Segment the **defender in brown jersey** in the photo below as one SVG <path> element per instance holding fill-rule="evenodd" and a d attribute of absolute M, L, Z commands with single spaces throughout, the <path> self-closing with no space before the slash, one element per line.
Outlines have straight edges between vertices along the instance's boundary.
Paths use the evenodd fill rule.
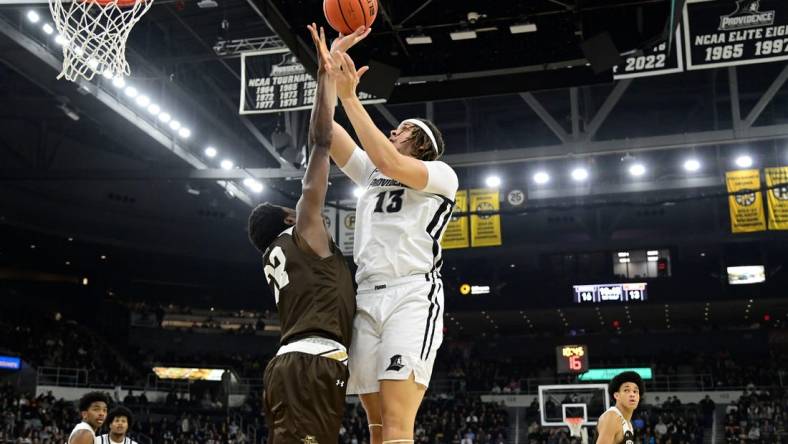
<path fill-rule="evenodd" d="M 256 248 L 263 253 L 264 274 L 275 299 L 281 323 L 282 336 L 276 357 L 269 364 L 264 373 L 264 398 L 266 418 L 269 429 L 269 444 L 331 444 L 337 442 L 345 405 L 346 384 L 348 379 L 347 352 L 351 340 L 352 324 L 356 307 L 352 276 L 347 263 L 325 227 L 322 214 L 330 169 L 329 157 L 336 93 L 333 81 L 328 81 L 325 67 L 321 61 L 318 71 L 318 86 L 312 111 L 309 131 L 310 157 L 302 185 L 302 193 L 295 210 L 266 203 L 257 207 L 249 218 L 249 236 Z M 363 37 L 364 33 L 360 31 L 334 42 L 347 49 Z M 325 46 L 325 34 L 321 28 L 319 36 L 313 23 L 309 28 L 318 49 Z"/>

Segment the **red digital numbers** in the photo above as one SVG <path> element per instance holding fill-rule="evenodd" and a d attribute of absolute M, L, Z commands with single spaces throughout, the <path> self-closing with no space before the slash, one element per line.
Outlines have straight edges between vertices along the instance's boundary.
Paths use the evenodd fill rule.
<path fill-rule="evenodd" d="M 571 356 L 569 359 L 569 366 L 570 370 L 575 371 L 581 371 L 582 369 L 582 361 L 581 357 L 577 356 Z"/>

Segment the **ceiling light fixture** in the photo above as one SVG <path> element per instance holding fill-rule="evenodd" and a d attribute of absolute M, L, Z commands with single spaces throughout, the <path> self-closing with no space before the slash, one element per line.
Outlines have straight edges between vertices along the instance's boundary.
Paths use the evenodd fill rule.
<path fill-rule="evenodd" d="M 530 23 L 524 23 L 518 24 L 511 25 L 509 29 L 512 34 L 516 34 L 536 32 L 538 29 L 536 24 Z"/>
<path fill-rule="evenodd" d="M 431 37 L 424 35 L 416 35 L 412 36 L 406 37 L 406 42 L 410 45 L 417 45 L 432 44 L 432 40 Z"/>
<path fill-rule="evenodd" d="M 450 36 L 451 40 L 455 41 L 477 39 L 477 33 L 472 30 L 467 30 L 465 31 L 450 32 Z"/>

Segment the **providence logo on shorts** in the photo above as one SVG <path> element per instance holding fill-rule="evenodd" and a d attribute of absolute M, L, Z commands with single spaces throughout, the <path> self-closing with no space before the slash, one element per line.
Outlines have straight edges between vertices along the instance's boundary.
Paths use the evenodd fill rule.
<path fill-rule="evenodd" d="M 774 23 L 775 11 L 760 11 L 760 5 L 759 0 L 737 0 L 736 5 L 736 10 L 727 16 L 721 16 L 719 30 L 724 31 L 766 26 L 770 26 Z"/>
<path fill-rule="evenodd" d="M 398 371 L 404 368 L 404 364 L 402 362 L 402 356 L 400 355 L 395 355 L 390 358 L 390 364 L 386 371 Z"/>

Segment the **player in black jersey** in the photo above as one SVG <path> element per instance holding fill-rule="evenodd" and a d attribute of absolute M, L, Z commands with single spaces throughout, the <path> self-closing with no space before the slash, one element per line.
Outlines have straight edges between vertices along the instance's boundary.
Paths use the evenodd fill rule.
<path fill-rule="evenodd" d="M 302 193 L 295 210 L 268 204 L 258 205 L 249 218 L 249 233 L 251 241 L 263 255 L 265 277 L 275 299 L 280 318 L 282 335 L 277 355 L 269 364 L 264 373 L 264 401 L 269 433 L 268 444 L 329 444 L 337 442 L 345 405 L 346 384 L 348 378 L 347 357 L 356 305 L 352 276 L 346 261 L 325 227 L 322 214 L 330 169 L 329 157 L 336 92 L 321 60 L 317 76 L 317 90 L 310 121 L 309 135 L 310 157 L 302 185 Z M 325 44 L 325 33 L 313 24 L 310 29 L 317 48 Z M 356 42 L 352 34 L 339 43 L 349 47 Z"/>
<path fill-rule="evenodd" d="M 608 388 L 610 395 L 615 399 L 615 406 L 611 407 L 600 417 L 597 428 L 598 433 L 597 444 L 635 444 L 634 431 L 631 421 L 634 410 L 638 407 L 641 397 L 645 392 L 642 378 L 637 372 L 627 371 L 615 376 L 611 381 Z"/>

